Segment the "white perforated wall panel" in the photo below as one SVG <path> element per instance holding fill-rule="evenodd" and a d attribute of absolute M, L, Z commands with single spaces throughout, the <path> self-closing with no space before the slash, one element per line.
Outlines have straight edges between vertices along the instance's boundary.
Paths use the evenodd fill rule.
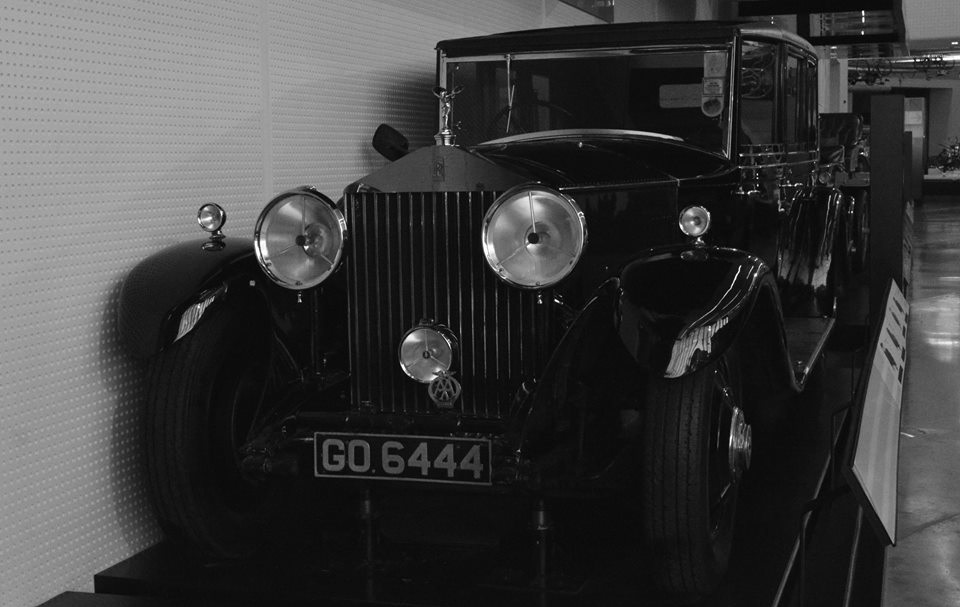
<path fill-rule="evenodd" d="M 492 0 L 483 3 L 461 0 L 439 2 L 435 0 L 381 1 L 326 0 L 274 3 L 269 9 L 269 55 L 272 164 L 272 189 L 279 190 L 300 185 L 314 185 L 334 198 L 341 188 L 385 162 L 368 144 L 378 123 L 387 122 L 406 134 L 414 148 L 432 143 L 436 127 L 437 103 L 431 92 L 435 82 L 436 53 L 434 47 L 436 40 L 510 30 L 597 22 L 585 13 L 555 0 L 544 2 Z"/>
<path fill-rule="evenodd" d="M 113 323 L 118 283 L 136 261 L 171 243 L 200 237 L 192 218 L 201 202 L 216 200 L 228 208 L 227 235 L 247 238 L 261 205 L 281 188 L 313 183 L 335 198 L 344 185 L 383 164 L 367 143 L 378 123 L 387 120 L 408 133 L 416 144 L 428 143 L 435 127 L 436 105 L 431 93 L 437 39 L 515 29 L 594 22 L 590 16 L 553 0 L 498 0 L 480 3 L 467 0 L 337 0 L 197 2 L 193 0 L 3 0 L 0 13 L 0 331 L 0 606 L 33 606 L 66 589 L 90 589 L 94 573 L 156 542 L 161 537 L 153 522 L 139 468 L 139 368 L 118 347 Z"/>

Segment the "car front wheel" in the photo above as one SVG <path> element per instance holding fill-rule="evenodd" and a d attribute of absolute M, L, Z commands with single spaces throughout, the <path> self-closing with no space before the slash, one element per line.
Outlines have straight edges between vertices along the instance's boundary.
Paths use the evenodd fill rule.
<path fill-rule="evenodd" d="M 682 378 L 652 380 L 647 392 L 646 421 L 644 426 L 643 527 L 646 542 L 655 563 L 655 582 L 665 592 L 673 596 L 695 598 L 710 594 L 717 588 L 729 564 L 739 479 L 749 463 L 752 440 L 751 431 L 737 402 L 739 381 L 733 358 L 729 355 L 703 369 Z"/>
<path fill-rule="evenodd" d="M 270 364 L 269 341 L 261 323 L 246 322 L 242 313 L 224 305 L 208 312 L 194 330 L 167 348 L 150 362 L 145 426 L 146 454 L 153 499 L 161 524 L 169 535 L 201 548 L 209 555 L 220 557 L 239 557 L 249 554 L 254 546 L 264 504 L 265 488 L 245 479 L 240 472 L 240 447 L 248 441 L 255 428 L 269 384 Z"/>

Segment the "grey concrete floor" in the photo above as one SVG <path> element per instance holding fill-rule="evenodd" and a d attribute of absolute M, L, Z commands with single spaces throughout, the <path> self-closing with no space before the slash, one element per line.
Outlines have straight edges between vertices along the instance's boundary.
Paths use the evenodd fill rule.
<path fill-rule="evenodd" d="M 915 210 L 913 262 L 909 295 L 911 305 L 909 325 L 907 367 L 903 394 L 898 485 L 899 495 L 897 544 L 887 551 L 883 604 L 888 607 L 960 605 L 960 196 L 929 198 Z"/>

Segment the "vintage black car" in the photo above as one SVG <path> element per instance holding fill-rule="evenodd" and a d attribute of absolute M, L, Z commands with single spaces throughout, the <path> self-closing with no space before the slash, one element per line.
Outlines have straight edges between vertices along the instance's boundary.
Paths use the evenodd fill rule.
<path fill-rule="evenodd" d="M 215 204 L 201 207 L 198 220 L 210 239 L 166 249 L 138 264 L 122 286 L 118 327 L 131 352 L 150 361 L 146 453 L 159 517 L 169 531 L 219 556 L 246 554 L 264 496 L 286 476 L 313 477 L 331 499 L 397 487 L 562 499 L 626 500 L 637 516 L 645 548 L 659 565 L 655 580 L 667 591 L 687 596 L 711 593 L 727 570 L 739 483 L 751 464 L 753 433 L 777 432 L 778 412 L 807 382 L 831 329 L 849 250 L 848 206 L 835 187 L 818 182 L 817 61 L 813 47 L 794 35 L 752 24 L 706 23 L 607 25 L 510 33 L 438 43 L 438 144 L 410 151 L 401 135 L 383 126 L 374 143 L 393 162 L 348 186 L 336 202 L 308 186 L 282 193 L 264 207 L 252 239 L 222 235 L 225 212 Z"/>

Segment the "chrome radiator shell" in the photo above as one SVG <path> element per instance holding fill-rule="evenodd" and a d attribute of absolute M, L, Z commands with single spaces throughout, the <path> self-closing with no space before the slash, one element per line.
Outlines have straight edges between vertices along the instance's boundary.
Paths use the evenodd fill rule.
<path fill-rule="evenodd" d="M 352 399 L 355 407 L 387 413 L 427 413 L 437 410 L 427 395 L 427 387 L 404 376 L 397 357 L 399 341 L 407 330 L 426 319 L 449 328 L 459 341 L 459 358 L 452 367 L 463 391 L 453 410 L 463 415 L 484 418 L 504 418 L 521 382 L 534 376 L 543 356 L 543 330 L 547 306 L 537 305 L 537 294 L 507 286 L 495 276 L 485 262 L 480 241 L 482 217 L 497 196 L 492 192 L 430 192 L 422 193 L 359 193 L 345 196 L 344 211 L 350 232 L 347 260 L 349 310 L 348 314 Z"/>

